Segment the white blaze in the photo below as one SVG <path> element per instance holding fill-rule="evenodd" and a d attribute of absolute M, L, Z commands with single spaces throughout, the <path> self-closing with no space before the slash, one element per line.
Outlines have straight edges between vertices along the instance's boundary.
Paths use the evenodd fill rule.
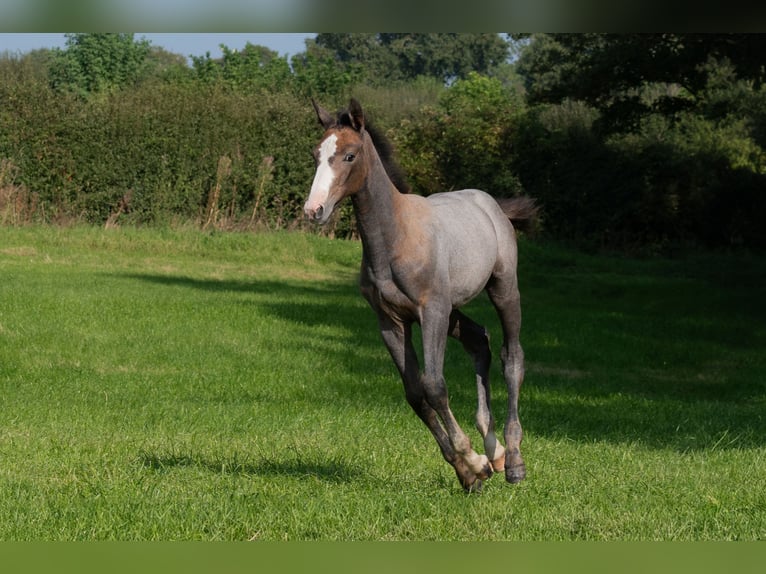
<path fill-rule="evenodd" d="M 327 201 L 330 189 L 335 176 L 328 160 L 336 153 L 337 134 L 332 134 L 322 142 L 319 151 L 319 155 L 317 168 L 309 196 L 305 204 L 304 209 L 307 213 L 310 211 L 316 211 L 319 207 L 323 207 L 326 216 L 329 216 L 333 206 L 325 205 Z"/>

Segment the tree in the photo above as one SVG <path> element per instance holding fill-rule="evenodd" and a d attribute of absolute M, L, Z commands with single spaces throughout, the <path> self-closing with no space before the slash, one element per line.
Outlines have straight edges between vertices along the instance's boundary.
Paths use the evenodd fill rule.
<path fill-rule="evenodd" d="M 512 196 L 520 193 L 520 184 L 512 169 L 510 144 L 512 132 L 523 109 L 523 102 L 520 96 L 505 89 L 500 80 L 472 72 L 464 79 L 458 80 L 440 96 L 437 107 L 425 107 L 417 121 L 403 120 L 395 134 L 395 142 L 399 148 L 408 151 L 401 156 L 403 167 L 409 176 L 413 189 L 424 194 L 473 187 L 482 189 L 496 196 Z"/>
<path fill-rule="evenodd" d="M 416 34 L 381 34 L 381 43 L 389 48 L 397 58 L 403 73 L 407 78 L 414 78 L 421 75 L 440 78 L 446 82 L 467 78 L 469 73 L 473 72 L 485 75 L 491 75 L 494 69 L 506 61 L 509 50 L 508 44 L 497 34 L 492 33 L 472 34 L 442 33 Z"/>
<path fill-rule="evenodd" d="M 318 44 L 313 40 L 307 40 L 305 52 L 295 55 L 291 60 L 295 82 L 299 91 L 304 95 L 316 97 L 328 96 L 337 97 L 345 92 L 348 87 L 359 81 L 362 76 L 362 66 L 357 63 L 338 61 L 336 54 L 332 49 Z"/>
<path fill-rule="evenodd" d="M 232 87 L 247 90 L 259 89 L 274 90 L 281 90 L 290 83 L 292 76 L 290 68 L 286 57 L 280 57 L 278 53 L 266 47 L 252 44 L 248 42 L 241 51 L 231 49 L 224 45 L 220 46 L 223 53 L 222 59 L 212 59 L 209 53 L 201 57 L 192 57 L 193 67 L 198 78 L 207 82 L 222 80 Z"/>
<path fill-rule="evenodd" d="M 93 93 L 118 90 L 137 82 L 147 70 L 147 58 L 151 50 L 149 41 L 144 39 L 136 41 L 133 34 L 121 33 L 71 33 L 66 35 L 66 50 L 55 49 L 50 71 L 50 79 L 52 86 L 56 89 L 73 91 L 85 95 Z"/>
<path fill-rule="evenodd" d="M 763 148 L 766 114 L 763 57 L 766 37 L 746 34 L 546 34 L 532 36 L 519 58 L 518 71 L 524 78 L 531 107 L 515 147 L 515 161 L 521 181 L 529 193 L 544 201 L 550 229 L 560 236 L 606 244 L 661 246 L 678 241 L 703 242 L 710 245 L 764 245 L 766 236 L 754 222 L 761 220 L 766 204 L 762 191 L 766 172 L 766 154 Z"/>
<path fill-rule="evenodd" d="M 182 82 L 191 78 L 191 73 L 185 56 L 168 51 L 161 47 L 152 46 L 147 57 L 147 74 L 156 77 L 161 78 L 169 82 Z"/>
<path fill-rule="evenodd" d="M 378 86 L 395 81 L 411 80 L 421 76 L 434 77 L 446 82 L 466 78 L 470 71 L 490 76 L 496 67 L 506 62 L 509 51 L 508 43 L 499 35 L 494 33 L 474 34 L 444 33 L 323 33 L 316 36 L 315 43 L 332 51 L 339 62 L 346 66 L 361 65 L 364 69 L 366 80 Z"/>
<path fill-rule="evenodd" d="M 584 101 L 598 109 L 603 115 L 602 125 L 613 131 L 634 129 L 641 117 L 654 112 L 670 115 L 695 105 L 701 93 L 706 90 L 712 62 L 728 62 L 734 67 L 736 77 L 751 80 L 757 88 L 766 78 L 763 56 L 766 51 L 766 37 L 757 34 L 546 34 L 534 35 L 519 59 L 518 72 L 525 77 L 530 103 L 559 103 L 567 98 Z"/>

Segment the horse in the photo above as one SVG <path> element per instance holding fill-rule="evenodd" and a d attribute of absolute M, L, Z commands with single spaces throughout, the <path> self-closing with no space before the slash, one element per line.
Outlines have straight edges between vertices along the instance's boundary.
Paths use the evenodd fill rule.
<path fill-rule="evenodd" d="M 524 355 L 519 340 L 521 316 L 517 271 L 516 227 L 526 228 L 536 220 L 538 208 L 533 199 L 525 196 L 497 200 L 482 190 L 470 189 L 433 194 L 426 197 L 411 193 L 399 169 L 392 159 L 391 146 L 366 119 L 360 103 L 352 97 L 348 108 L 331 115 L 312 99 L 313 106 L 324 133 L 313 151 L 317 169 L 303 210 L 308 221 L 326 225 L 339 201 L 350 196 L 363 248 L 359 285 L 362 294 L 376 314 L 382 339 L 403 381 L 406 400 L 434 437 L 444 458 L 453 468 L 465 492 L 480 491 L 483 481 L 503 469 L 508 483 L 518 483 L 526 477 L 526 468 L 521 453 L 522 429 L 518 414 L 518 398 L 524 375 Z M 443 371 L 447 337 L 455 337 L 474 360 L 478 398 L 475 424 L 483 440 L 484 454 L 477 454 L 451 411 Z M 504 430 L 505 448 L 497 437 L 490 402 L 489 370 L 491 357 L 488 331 L 458 309 L 485 290 L 499 315 L 503 334 L 501 361 L 508 392 L 508 410 Z M 421 329 L 423 364 L 422 371 L 413 343 L 412 326 L 416 321 Z"/>

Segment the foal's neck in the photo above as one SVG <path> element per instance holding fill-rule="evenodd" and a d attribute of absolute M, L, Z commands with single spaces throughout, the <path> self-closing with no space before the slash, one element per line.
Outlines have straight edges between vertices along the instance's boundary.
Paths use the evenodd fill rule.
<path fill-rule="evenodd" d="M 369 165 L 367 177 L 364 184 L 360 190 L 352 196 L 352 201 L 361 239 L 363 244 L 364 253 L 369 265 L 378 273 L 387 268 L 390 259 L 393 240 L 400 231 L 396 209 L 396 203 L 401 195 L 388 176 L 378 154 L 374 150 L 368 159 Z"/>

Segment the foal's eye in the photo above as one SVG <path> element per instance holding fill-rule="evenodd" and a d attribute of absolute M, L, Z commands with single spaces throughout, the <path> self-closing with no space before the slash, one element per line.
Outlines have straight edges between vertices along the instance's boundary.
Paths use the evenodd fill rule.
<path fill-rule="evenodd" d="M 344 156 L 343 160 L 346 162 L 353 162 L 356 156 L 352 153 L 348 153 Z"/>

